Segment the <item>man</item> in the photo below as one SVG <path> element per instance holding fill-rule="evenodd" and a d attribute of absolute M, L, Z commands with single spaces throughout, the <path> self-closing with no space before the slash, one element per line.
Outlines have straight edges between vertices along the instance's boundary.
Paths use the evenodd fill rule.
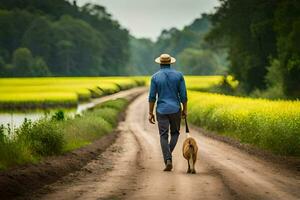
<path fill-rule="evenodd" d="M 152 76 L 150 89 L 149 96 L 149 122 L 155 125 L 155 118 L 153 112 L 154 106 L 157 99 L 156 115 L 158 123 L 158 128 L 159 130 L 161 147 L 165 164 L 165 168 L 164 171 L 171 171 L 173 167 L 172 162 L 172 153 L 176 145 L 179 135 L 181 116 L 186 118 L 187 114 L 187 95 L 185 83 L 183 75 L 179 72 L 171 68 L 170 65 L 176 62 L 176 59 L 167 54 L 162 54 L 161 56 L 155 59 L 156 63 L 160 64 L 160 70 Z M 169 128 L 171 137 L 170 142 L 168 138 L 169 136 Z M 182 103 L 183 107 L 181 110 L 181 104 Z"/>

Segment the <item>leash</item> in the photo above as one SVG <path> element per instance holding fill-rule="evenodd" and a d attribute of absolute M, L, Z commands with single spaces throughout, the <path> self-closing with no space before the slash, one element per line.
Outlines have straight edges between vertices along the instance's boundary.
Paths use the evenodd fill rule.
<path fill-rule="evenodd" d="M 186 133 L 189 133 L 190 132 L 189 129 L 187 121 L 187 117 L 185 117 L 185 123 L 186 129 Z"/>
<path fill-rule="evenodd" d="M 186 134 L 187 138 L 191 137 L 190 136 L 189 131 L 190 133 L 187 121 L 187 117 L 184 118 L 185 120 Z"/>

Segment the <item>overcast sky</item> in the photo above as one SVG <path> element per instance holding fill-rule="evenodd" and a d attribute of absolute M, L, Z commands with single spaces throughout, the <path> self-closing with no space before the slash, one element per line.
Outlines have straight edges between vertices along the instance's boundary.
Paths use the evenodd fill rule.
<path fill-rule="evenodd" d="M 140 37 L 148 37 L 154 40 L 158 37 L 160 33 L 163 29 L 167 29 L 172 27 L 176 27 L 180 29 L 186 25 L 190 24 L 195 18 L 200 17 L 202 12 L 212 12 L 214 9 L 214 7 L 219 5 L 218 0 L 77 0 L 77 5 L 82 5 L 85 3 L 90 2 L 99 4 L 105 6 L 109 13 L 113 14 L 113 18 L 118 20 L 122 26 L 128 29 L 133 36 Z"/>

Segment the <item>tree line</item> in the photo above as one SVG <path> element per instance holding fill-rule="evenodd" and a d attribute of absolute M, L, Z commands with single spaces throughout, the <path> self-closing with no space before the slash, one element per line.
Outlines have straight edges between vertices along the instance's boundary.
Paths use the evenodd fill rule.
<path fill-rule="evenodd" d="M 0 0 L 0 76 L 7 76 L 92 76 L 125 74 L 129 56 L 129 34 L 127 30 L 121 27 L 117 21 L 113 20 L 104 7 L 97 5 L 87 4 L 82 7 L 78 7 L 75 2 L 72 4 L 64 0 Z"/>
<path fill-rule="evenodd" d="M 242 89 L 247 93 L 257 94 L 258 96 L 275 97 L 288 97 L 295 98 L 300 97 L 300 1 L 296 0 L 270 0 L 266 1 L 260 0 L 220 0 L 221 4 L 212 15 L 213 27 L 206 39 L 215 46 L 228 49 L 229 70 L 241 83 Z"/>
<path fill-rule="evenodd" d="M 79 8 L 75 2 L 71 3 L 65 0 L 1 0 L 0 5 L 0 77 L 22 76 L 89 76 L 122 75 L 150 75 L 158 69 L 153 60 L 163 52 L 171 54 L 177 58 L 176 66 L 186 74 L 200 75 L 221 74 L 226 70 L 226 54 L 224 50 L 217 51 L 204 40 L 204 36 L 212 27 L 210 16 L 204 14 L 185 27 L 181 30 L 174 28 L 163 30 L 156 43 L 146 38 L 136 38 L 130 35 L 128 31 L 120 26 L 118 22 L 112 19 L 110 14 L 101 5 L 86 4 Z"/>
<path fill-rule="evenodd" d="M 177 62 L 174 66 L 185 74 L 194 75 L 201 75 L 224 74 L 227 66 L 226 55 L 226 51 L 223 49 L 214 49 L 213 45 L 210 45 L 205 39 L 206 34 L 211 30 L 212 26 L 210 16 L 206 14 L 202 14 L 202 16 L 194 20 L 191 24 L 186 26 L 181 30 L 174 28 L 167 30 L 163 30 L 155 43 L 149 39 L 145 38 L 138 39 L 133 37 L 130 38 L 131 57 L 130 58 L 129 66 L 132 72 L 139 74 L 151 74 L 159 69 L 152 60 L 164 52 L 168 53 L 177 58 Z"/>

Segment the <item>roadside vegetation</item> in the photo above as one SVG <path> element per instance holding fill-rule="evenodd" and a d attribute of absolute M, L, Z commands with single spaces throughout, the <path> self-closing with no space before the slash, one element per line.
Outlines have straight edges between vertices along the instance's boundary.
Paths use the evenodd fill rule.
<path fill-rule="evenodd" d="M 97 106 L 91 110 L 86 111 L 81 115 L 74 118 L 66 118 L 63 112 L 61 111 L 56 112 L 53 116 L 47 116 L 35 122 L 32 122 L 25 119 L 24 123 L 18 128 L 12 131 L 10 127 L 2 125 L 0 127 L 0 169 L 6 169 L 15 166 L 27 163 L 32 163 L 37 162 L 46 156 L 58 155 L 87 145 L 104 135 L 112 132 L 117 125 L 118 119 L 126 107 L 128 103 L 128 100 L 122 98 L 114 100 L 111 100 Z"/>
<path fill-rule="evenodd" d="M 263 99 L 257 99 L 231 96 L 201 92 L 189 91 L 189 120 L 196 125 L 211 130 L 215 131 L 220 134 L 234 138 L 243 143 L 251 144 L 270 151 L 277 154 L 283 155 L 300 156 L 300 101 L 275 101 Z"/>
<path fill-rule="evenodd" d="M 79 102 L 84 101 L 88 101 L 92 98 L 102 97 L 101 96 L 118 92 L 123 90 L 142 85 L 144 84 L 143 78 L 115 77 L 77 77 L 67 78 L 4 78 L 0 79 L 0 110 L 15 110 L 34 109 L 39 108 L 44 109 L 62 107 L 60 108 L 76 107 Z"/>

